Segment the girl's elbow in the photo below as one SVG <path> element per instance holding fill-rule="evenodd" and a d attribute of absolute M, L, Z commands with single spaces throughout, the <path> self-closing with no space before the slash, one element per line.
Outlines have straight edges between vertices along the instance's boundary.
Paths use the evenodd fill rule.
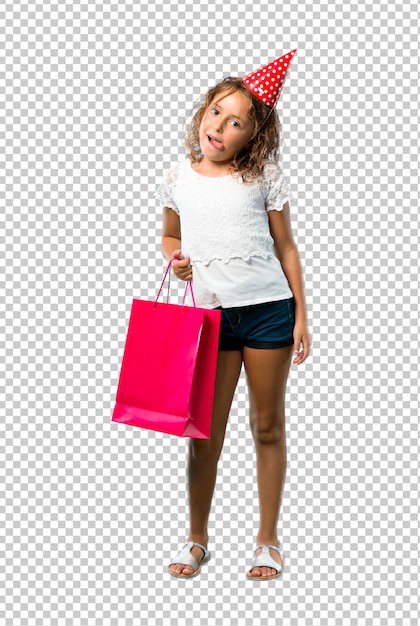
<path fill-rule="evenodd" d="M 297 247 L 294 241 L 289 241 L 283 245 L 279 245 L 275 246 L 276 254 L 276 255 L 280 261 L 284 260 L 286 258 L 292 253 L 292 254 L 296 254 L 297 252 Z"/>

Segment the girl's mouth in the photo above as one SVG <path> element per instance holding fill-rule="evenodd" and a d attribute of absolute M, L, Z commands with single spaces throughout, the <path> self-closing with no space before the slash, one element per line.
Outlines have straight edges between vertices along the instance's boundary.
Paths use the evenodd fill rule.
<path fill-rule="evenodd" d="M 218 150 L 222 150 L 224 148 L 224 144 L 216 139 L 210 135 L 207 135 L 208 140 L 209 142 L 212 146 L 213 147 Z"/>

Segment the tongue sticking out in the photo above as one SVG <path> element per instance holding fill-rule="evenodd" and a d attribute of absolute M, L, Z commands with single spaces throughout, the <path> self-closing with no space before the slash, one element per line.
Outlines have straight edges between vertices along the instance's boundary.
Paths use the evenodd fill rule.
<path fill-rule="evenodd" d="M 224 143 L 220 142 L 211 136 L 209 134 L 208 138 L 211 145 L 217 149 L 221 149 L 223 148 L 223 144 Z"/>

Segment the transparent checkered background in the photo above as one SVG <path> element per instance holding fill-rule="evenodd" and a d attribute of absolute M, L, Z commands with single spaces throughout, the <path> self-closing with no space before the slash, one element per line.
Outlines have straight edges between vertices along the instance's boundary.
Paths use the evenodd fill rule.
<path fill-rule="evenodd" d="M 418 625 L 418 174 L 418 10 L 416 2 L 340 3 L 231 1 L 101 2 L 6 2 L 0 14 L 1 126 L 1 378 L 0 623 L 6 626 L 79 626 L 283 624 L 287 626 Z M 246 580 L 258 523 L 253 445 L 248 427 L 245 380 L 241 378 L 232 410 L 212 511 L 209 548 L 215 555 L 198 579 L 180 582 L 166 574 L 167 561 L 184 543 L 188 525 L 185 494 L 185 440 L 110 423 L 132 297 L 153 298 L 164 267 L 159 248 L 161 217 L 153 196 L 165 169 L 182 154 L 182 121 L 196 99 L 224 75 L 242 75 L 295 47 L 299 48 L 278 107 L 284 128 L 283 162 L 294 196 L 293 225 L 304 268 L 313 351 L 304 366 L 291 368 L 287 405 L 289 465 L 279 530 L 288 559 L 282 580 L 259 585 Z M 174 373 L 183 371 L 174 354 Z"/>

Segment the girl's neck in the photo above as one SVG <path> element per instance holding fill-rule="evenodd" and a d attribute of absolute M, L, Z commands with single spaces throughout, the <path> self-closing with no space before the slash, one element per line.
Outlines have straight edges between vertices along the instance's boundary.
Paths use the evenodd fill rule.
<path fill-rule="evenodd" d="M 233 173 L 230 162 L 226 163 L 221 163 L 213 162 L 208 159 L 203 158 L 201 161 L 193 163 L 192 164 L 193 169 L 198 173 L 204 176 L 213 177 L 220 177 L 229 175 Z"/>

